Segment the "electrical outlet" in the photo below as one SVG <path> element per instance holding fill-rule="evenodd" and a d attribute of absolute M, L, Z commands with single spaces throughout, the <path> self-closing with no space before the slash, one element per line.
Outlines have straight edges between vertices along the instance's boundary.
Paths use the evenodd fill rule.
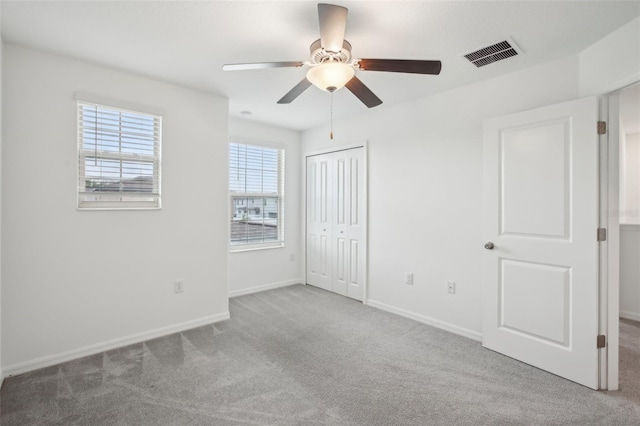
<path fill-rule="evenodd" d="M 405 282 L 407 285 L 413 285 L 414 281 L 414 277 L 413 273 L 406 273 L 406 277 Z"/>
<path fill-rule="evenodd" d="M 292 252 L 292 254 L 290 254 L 290 261 L 295 261 L 295 256 Z"/>
<path fill-rule="evenodd" d="M 447 289 L 448 293 L 455 294 L 455 282 L 448 282 L 447 285 Z"/>
<path fill-rule="evenodd" d="M 184 290 L 184 280 L 182 279 L 177 279 L 174 283 L 174 293 L 182 293 Z"/>

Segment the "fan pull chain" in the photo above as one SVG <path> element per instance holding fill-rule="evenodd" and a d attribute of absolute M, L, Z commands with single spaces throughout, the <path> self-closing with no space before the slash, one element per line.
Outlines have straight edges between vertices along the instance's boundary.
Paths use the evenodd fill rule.
<path fill-rule="evenodd" d="M 334 94 L 333 90 L 331 93 L 330 114 L 330 129 L 331 127 L 330 134 L 330 138 L 332 141 L 334 137 L 333 134 L 333 92 Z"/>

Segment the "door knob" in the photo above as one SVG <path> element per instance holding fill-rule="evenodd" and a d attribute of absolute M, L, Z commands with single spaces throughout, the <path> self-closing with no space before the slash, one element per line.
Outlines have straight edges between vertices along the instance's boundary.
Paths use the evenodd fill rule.
<path fill-rule="evenodd" d="M 495 246 L 494 247 L 494 243 L 490 242 L 487 242 L 484 246 L 484 248 L 488 250 L 492 250 Z"/>

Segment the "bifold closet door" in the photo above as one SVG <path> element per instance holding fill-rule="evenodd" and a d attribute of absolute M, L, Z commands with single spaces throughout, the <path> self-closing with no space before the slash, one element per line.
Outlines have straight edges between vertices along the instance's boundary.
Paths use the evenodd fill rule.
<path fill-rule="evenodd" d="M 307 283 L 359 300 L 363 299 L 363 288 L 366 260 L 366 233 L 365 224 L 366 204 L 364 200 L 365 188 L 364 151 L 362 147 L 310 157 L 307 160 Z"/>
<path fill-rule="evenodd" d="M 330 189 L 332 185 L 331 179 L 332 175 L 332 159 L 330 155 L 307 157 L 307 237 L 306 245 L 307 283 L 328 290 L 332 290 L 331 277 L 332 271 L 331 245 L 330 240 L 332 233 L 332 222 L 331 218 L 332 208 Z"/>

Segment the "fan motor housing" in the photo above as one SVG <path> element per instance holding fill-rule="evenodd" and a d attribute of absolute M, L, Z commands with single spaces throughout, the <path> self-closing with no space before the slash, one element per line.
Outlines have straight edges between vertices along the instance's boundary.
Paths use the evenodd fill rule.
<path fill-rule="evenodd" d="M 351 59 L 351 51 L 352 47 L 350 43 L 346 40 L 343 41 L 343 45 L 342 49 L 338 52 L 331 52 L 326 50 L 321 47 L 321 41 L 322 40 L 318 39 L 311 44 L 310 48 L 310 52 L 311 62 L 317 64 L 325 62 L 329 60 L 333 60 L 344 63 L 348 63 Z"/>

